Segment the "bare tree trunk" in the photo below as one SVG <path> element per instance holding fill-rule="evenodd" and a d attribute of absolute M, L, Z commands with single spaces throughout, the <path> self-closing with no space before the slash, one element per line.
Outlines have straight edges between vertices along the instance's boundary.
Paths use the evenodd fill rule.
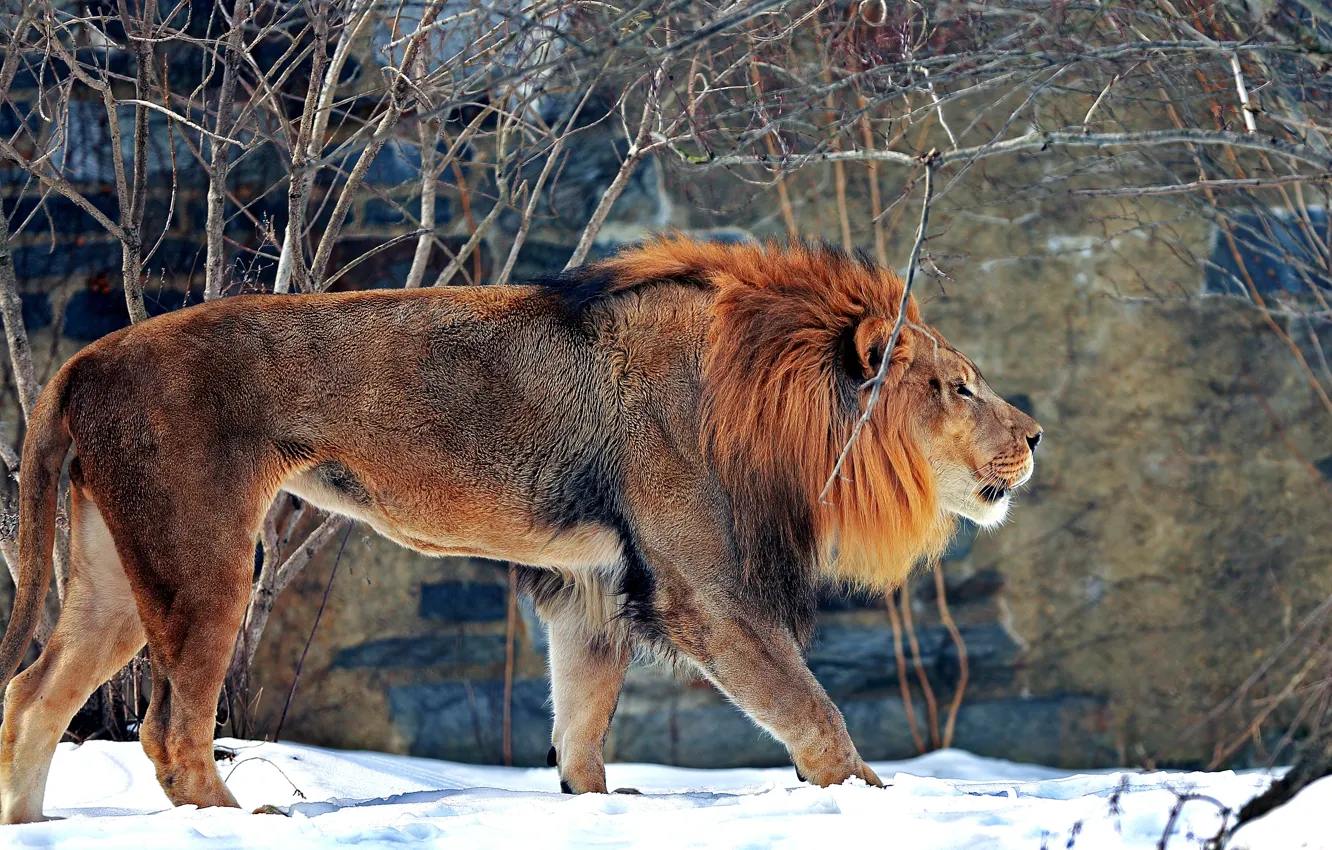
<path fill-rule="evenodd" d="M 146 206 L 148 169 L 147 158 L 148 130 L 148 108 L 144 105 L 149 99 L 149 89 L 153 58 L 151 31 L 157 8 L 155 0 L 148 0 L 142 10 L 142 18 L 138 22 L 138 34 L 132 32 L 134 19 L 125 0 L 120 0 L 120 12 L 125 31 L 131 42 L 136 61 L 135 84 L 136 103 L 133 141 L 133 182 L 128 198 L 121 194 L 121 225 L 124 235 L 122 242 L 122 270 L 127 308 L 132 324 L 147 319 L 142 288 L 142 228 Z M 119 132 L 116 110 L 112 108 L 108 117 L 116 126 L 117 136 Z"/>
<path fill-rule="evenodd" d="M 211 300 L 220 296 L 226 270 L 226 253 L 224 241 L 226 186 L 229 173 L 230 153 L 229 148 L 216 139 L 210 139 L 211 152 L 206 225 L 205 300 Z M 224 66 L 214 131 L 218 136 L 227 137 L 233 127 L 235 94 L 242 49 L 244 45 L 244 25 L 250 12 L 250 0 L 235 0 L 224 55 Z"/>
<path fill-rule="evenodd" d="M 136 230 L 126 231 L 126 238 L 122 244 L 122 270 L 127 308 L 131 323 L 135 324 L 148 319 L 143 295 L 141 251 L 141 241 Z"/>
<path fill-rule="evenodd" d="M 120 209 L 117 233 L 122 249 L 122 275 L 129 316 L 132 323 L 136 323 L 146 318 L 146 310 L 143 303 L 140 274 L 140 260 L 141 240 L 132 227 L 132 200 L 131 189 L 126 177 L 121 136 L 115 96 L 109 84 L 103 83 L 102 94 L 106 109 L 111 145 L 111 152 Z M 136 122 L 136 148 L 139 135 Z M 146 137 L 143 141 L 146 147 Z"/>
<path fill-rule="evenodd" d="M 266 521 L 263 543 L 265 557 L 260 576 L 255 585 L 242 627 L 239 643 L 233 662 L 233 671 L 239 665 L 248 671 L 252 663 L 268 619 L 278 596 L 328 542 L 347 529 L 350 520 L 340 516 L 329 516 L 313 531 L 290 556 L 281 562 L 278 542 L 270 520 Z"/>
<path fill-rule="evenodd" d="M 405 284 L 405 289 L 420 288 L 435 240 L 435 207 L 439 170 L 436 166 L 438 144 L 441 136 L 439 127 L 431 127 L 429 122 L 424 122 L 421 126 L 422 183 L 420 220 L 422 233 L 419 237 L 413 259 Z"/>
<path fill-rule="evenodd" d="M 623 191 L 639 162 L 655 146 L 649 145 L 651 123 L 656 114 L 661 89 L 666 73 L 666 65 L 664 61 L 653 74 L 636 136 L 631 142 L 627 155 L 614 179 L 604 192 L 565 268 L 571 269 L 583 263 L 615 202 Z"/>
<path fill-rule="evenodd" d="M 321 5 L 313 23 L 316 48 L 312 73 L 296 138 L 291 140 L 292 166 L 288 191 L 288 220 L 280 254 L 274 289 L 278 293 L 304 290 L 308 277 L 301 244 L 304 234 L 304 214 L 334 103 L 337 82 L 348 56 L 352 42 L 369 19 L 375 6 L 370 0 L 353 0 L 331 60 L 326 57 L 322 46 L 328 39 L 328 8 Z"/>
<path fill-rule="evenodd" d="M 431 0 L 424 12 L 417 28 L 407 45 L 400 66 L 394 70 L 394 82 L 390 91 L 389 105 L 380 121 L 376 124 L 372 140 L 362 152 L 343 186 L 324 232 L 320 239 L 311 268 L 310 276 L 311 286 L 324 289 L 323 281 L 329 259 L 351 205 L 355 193 L 369 169 L 388 140 L 388 132 L 397 124 L 408 104 L 411 87 L 408 75 L 416 64 L 419 51 L 441 9 L 443 0 Z"/>
<path fill-rule="evenodd" d="M 316 142 L 314 137 L 321 87 L 326 85 L 324 74 L 328 62 L 325 47 L 328 31 L 328 6 L 316 3 L 316 13 L 312 22 L 314 43 L 313 66 L 302 113 L 295 139 L 291 140 L 292 162 L 288 187 L 288 217 L 277 270 L 274 288 L 275 293 L 300 292 L 306 290 L 307 274 L 302 243 L 305 226 L 305 208 L 314 177 L 311 150 L 316 143 L 322 148 L 322 132 Z M 276 101 L 273 107 L 280 112 L 284 106 Z M 329 68 L 331 78 L 336 82 L 336 74 Z"/>
<path fill-rule="evenodd" d="M 0 554 L 4 559 L 13 581 L 17 584 L 18 549 L 16 536 L 17 520 L 17 506 L 10 504 L 7 496 L 0 508 L 0 536 Z M 47 607 L 42 607 L 33 639 L 39 648 L 45 646 L 49 640 L 54 628 L 54 621 Z"/>

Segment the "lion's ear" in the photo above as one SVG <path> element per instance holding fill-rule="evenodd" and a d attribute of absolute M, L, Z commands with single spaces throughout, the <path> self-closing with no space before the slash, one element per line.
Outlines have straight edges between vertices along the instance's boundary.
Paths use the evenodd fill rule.
<path fill-rule="evenodd" d="M 853 375 L 857 375 L 862 382 L 877 376 L 882 361 L 884 350 L 891 337 L 893 323 L 877 317 L 871 317 L 860 322 L 853 334 L 855 369 L 848 369 Z M 890 387 L 896 384 L 910 364 L 913 354 L 912 335 L 907 328 L 903 328 L 894 348 L 885 379 L 886 386 Z"/>

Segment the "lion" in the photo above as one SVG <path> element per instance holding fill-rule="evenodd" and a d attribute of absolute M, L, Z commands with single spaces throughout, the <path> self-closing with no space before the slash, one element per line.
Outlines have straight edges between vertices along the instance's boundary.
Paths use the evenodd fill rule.
<path fill-rule="evenodd" d="M 139 734 L 165 794 L 175 805 L 236 806 L 212 761 L 217 699 L 250 594 L 255 543 L 267 507 L 281 489 L 350 518 L 415 551 L 513 561 L 548 625 L 554 716 L 550 757 L 566 793 L 606 792 L 603 746 L 630 658 L 639 650 L 694 669 L 787 748 L 801 778 L 824 787 L 852 778 L 882 784 L 856 751 L 839 711 L 805 665 L 820 586 L 830 581 L 887 591 L 945 548 L 959 515 L 991 528 L 1005 519 L 1013 491 L 1030 478 L 1041 427 L 993 393 L 974 364 L 923 323 L 913 299 L 893 350 L 887 351 L 905 284 L 868 258 L 818 246 L 703 243 L 668 235 L 535 285 L 233 297 L 184 309 L 113 333 L 81 350 L 50 380 L 33 412 L 21 459 L 19 573 L 13 614 L 0 647 L 0 672 L 9 680 L 30 642 L 49 582 L 60 473 L 71 445 L 71 561 L 63 612 L 39 659 L 7 685 L 0 739 L 0 808 L 7 824 L 40 820 L 47 772 L 60 735 L 87 697 L 147 643 L 153 669 L 151 703 Z M 885 356 L 882 395 L 826 495 L 823 487 L 865 406 Z"/>

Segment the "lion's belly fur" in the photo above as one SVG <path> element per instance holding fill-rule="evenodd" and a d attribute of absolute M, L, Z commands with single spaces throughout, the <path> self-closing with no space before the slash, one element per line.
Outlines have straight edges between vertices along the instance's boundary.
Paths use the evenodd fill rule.
<path fill-rule="evenodd" d="M 458 505 L 444 507 L 437 511 L 390 511 L 376 504 L 358 503 L 332 487 L 315 472 L 303 471 L 284 481 L 282 488 L 324 510 L 343 514 L 365 522 L 380 534 L 404 546 L 430 555 L 478 557 L 571 571 L 617 566 L 621 559 L 621 542 L 612 530 L 592 523 L 565 529 L 534 527 L 532 518 L 520 511 L 508 513 L 464 510 Z"/>

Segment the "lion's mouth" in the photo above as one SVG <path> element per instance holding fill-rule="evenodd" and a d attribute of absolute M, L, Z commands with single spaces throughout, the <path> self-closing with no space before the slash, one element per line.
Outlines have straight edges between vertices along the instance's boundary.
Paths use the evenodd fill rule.
<path fill-rule="evenodd" d="M 1000 502 L 1008 493 L 1008 488 L 1002 484 L 993 483 L 983 486 L 979 491 L 979 496 L 981 500 L 989 504 L 994 504 Z"/>

